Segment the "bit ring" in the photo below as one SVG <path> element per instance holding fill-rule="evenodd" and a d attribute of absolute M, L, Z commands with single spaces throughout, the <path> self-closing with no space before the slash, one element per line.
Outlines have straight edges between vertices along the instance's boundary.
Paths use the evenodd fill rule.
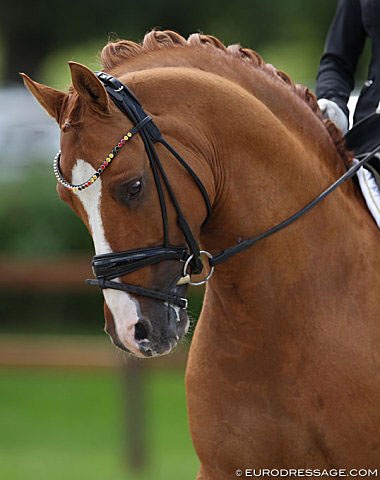
<path fill-rule="evenodd" d="M 190 278 L 190 281 L 188 283 L 193 286 L 199 286 L 204 284 L 208 282 L 209 278 L 210 279 L 214 272 L 215 267 L 211 266 L 210 270 L 207 275 L 203 280 L 196 282 L 192 282 Z M 191 261 L 194 257 L 194 256 L 195 255 L 191 254 L 186 261 L 184 265 L 183 272 L 183 277 L 189 275 L 191 279 L 190 273 L 188 275 L 187 269 Z M 214 258 L 213 257 L 208 251 L 201 250 L 199 255 L 204 255 L 210 259 Z"/>

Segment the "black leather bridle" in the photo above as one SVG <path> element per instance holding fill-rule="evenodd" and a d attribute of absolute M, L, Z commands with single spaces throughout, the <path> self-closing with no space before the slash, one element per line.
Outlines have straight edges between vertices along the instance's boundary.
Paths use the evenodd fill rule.
<path fill-rule="evenodd" d="M 207 210 L 206 223 L 211 214 L 211 204 L 206 189 L 199 178 L 192 169 L 178 153 L 162 136 L 160 131 L 151 118 L 143 109 L 139 101 L 129 88 L 114 77 L 103 72 L 96 72 L 97 77 L 102 81 L 110 97 L 116 105 L 132 122 L 137 127 L 145 148 L 153 175 L 160 203 L 163 229 L 163 242 L 161 246 L 108 254 L 97 255 L 93 257 L 92 265 L 95 278 L 85 281 L 91 285 L 96 285 L 102 289 L 109 288 L 118 290 L 167 302 L 183 308 L 187 308 L 187 299 L 170 292 L 164 292 L 124 283 L 114 281 L 115 278 L 120 277 L 146 266 L 169 260 L 178 260 L 191 269 L 191 273 L 196 274 L 202 272 L 201 250 L 182 211 L 154 145 L 160 143 L 166 148 L 190 175 L 203 196 Z M 170 246 L 167 209 L 165 197 L 165 189 L 176 212 L 178 225 L 183 233 L 187 247 Z"/>
<path fill-rule="evenodd" d="M 211 271 L 202 283 L 209 279 L 215 266 L 224 262 L 233 256 L 249 248 L 259 241 L 285 228 L 313 208 L 343 183 L 354 176 L 358 170 L 380 151 L 379 145 L 373 151 L 361 159 L 324 191 L 301 209 L 283 221 L 255 237 L 247 239 L 213 256 L 207 252 L 201 250 L 184 216 L 155 148 L 155 144 L 159 143 L 166 148 L 190 175 L 203 196 L 207 211 L 206 223 L 212 214 L 211 205 L 206 189 L 197 175 L 179 154 L 163 137 L 150 116 L 146 114 L 138 100 L 128 87 L 112 76 L 103 72 L 96 72 L 97 77 L 102 81 L 110 97 L 118 108 L 127 116 L 134 125 L 133 132 L 140 134 L 150 163 L 160 203 L 163 228 L 163 242 L 161 246 L 120 252 L 95 255 L 92 262 L 93 271 L 96 279 L 85 280 L 90 285 L 94 285 L 104 289 L 114 289 L 167 302 L 182 308 L 187 308 L 187 299 L 170 292 L 164 292 L 124 283 L 114 281 L 115 278 L 123 276 L 146 266 L 169 260 L 176 260 L 184 263 L 183 276 L 202 273 L 203 268 L 202 255 L 208 256 L 208 261 Z M 169 238 L 167 208 L 164 194 L 165 189 L 176 212 L 178 224 L 185 238 L 186 247 L 170 245 Z M 58 174 L 61 175 L 58 162 Z"/>

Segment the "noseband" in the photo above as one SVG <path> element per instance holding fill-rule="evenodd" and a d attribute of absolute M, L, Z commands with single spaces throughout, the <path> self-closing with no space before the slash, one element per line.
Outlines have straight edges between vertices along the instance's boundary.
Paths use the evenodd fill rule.
<path fill-rule="evenodd" d="M 155 148 L 155 144 L 159 143 L 164 146 L 190 175 L 203 197 L 207 211 L 206 223 L 212 214 L 211 204 L 206 190 L 200 179 L 180 155 L 163 137 L 150 116 L 146 114 L 138 100 L 128 87 L 115 78 L 103 72 L 96 72 L 97 77 L 102 81 L 109 95 L 115 104 L 129 119 L 135 126 L 126 133 L 91 177 L 85 182 L 75 185 L 64 179 L 60 167 L 60 152 L 56 155 L 54 163 L 54 172 L 58 182 L 68 189 L 76 192 L 86 189 L 100 177 L 122 148 L 135 134 L 139 133 L 144 145 L 152 171 L 160 203 L 163 228 L 163 242 L 161 246 L 93 256 L 92 267 L 96 279 L 85 280 L 90 285 L 97 286 L 103 289 L 114 289 L 167 302 L 182 308 L 187 308 L 187 299 L 179 296 L 172 292 L 164 292 L 119 282 L 114 279 L 128 274 L 144 267 L 168 260 L 176 260 L 184 263 L 182 274 L 187 280 L 183 283 L 199 285 L 208 281 L 217 265 L 252 246 L 259 241 L 285 228 L 313 208 L 343 183 L 350 178 L 380 150 L 380 145 L 350 168 L 330 186 L 300 210 L 271 228 L 254 237 L 246 239 L 238 244 L 228 248 L 213 256 L 208 252 L 201 250 L 184 216 Z M 177 222 L 184 236 L 187 247 L 171 246 L 169 240 L 167 209 L 164 190 L 166 190 L 177 215 Z M 189 281 L 191 274 L 200 274 L 203 269 L 202 256 L 207 257 L 210 271 L 204 280 L 196 283 Z"/>

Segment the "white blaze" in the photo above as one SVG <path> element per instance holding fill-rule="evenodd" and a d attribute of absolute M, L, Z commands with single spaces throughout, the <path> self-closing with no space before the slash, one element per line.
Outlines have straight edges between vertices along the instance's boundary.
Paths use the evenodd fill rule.
<path fill-rule="evenodd" d="M 115 324 L 116 331 L 120 339 L 125 346 L 134 353 L 138 354 L 139 350 L 134 337 L 135 325 L 139 321 L 137 310 L 136 301 L 130 297 L 128 293 L 110 289 L 104 289 L 103 294 L 108 307 L 112 313 Z M 106 238 L 101 216 L 101 207 L 102 181 L 99 177 L 96 182 L 88 188 L 84 190 L 76 192 L 87 214 L 91 231 L 96 254 L 110 253 L 112 250 Z M 72 170 L 72 183 L 79 184 L 84 182 L 93 175 L 94 169 L 89 163 L 83 160 L 79 159 Z"/>

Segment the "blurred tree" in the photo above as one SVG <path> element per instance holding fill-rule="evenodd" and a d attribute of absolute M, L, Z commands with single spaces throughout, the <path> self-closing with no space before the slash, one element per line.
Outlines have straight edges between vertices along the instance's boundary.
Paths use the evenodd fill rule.
<path fill-rule="evenodd" d="M 5 56 L 3 68 L 6 82 L 16 81 L 19 71 L 26 71 L 32 75 L 37 74 L 47 54 L 63 45 L 75 45 L 86 39 L 104 34 L 104 27 L 112 22 L 112 18 L 119 18 L 118 6 L 117 2 L 110 2 L 107 6 L 102 2 L 94 2 L 90 0 L 82 0 L 73 4 L 58 0 L 53 3 L 46 0 L 37 0 L 33 2 L 26 0 L 18 0 L 17 4 L 10 2 L 3 2 L 0 21 L 4 44 Z"/>
<path fill-rule="evenodd" d="M 145 32 L 154 27 L 168 28 L 176 30 L 185 35 L 201 30 L 219 37 L 226 43 L 240 43 L 259 51 L 267 45 L 299 42 L 300 46 L 306 43 L 312 43 L 318 45 L 315 51 L 322 49 L 325 35 L 336 5 L 336 1 L 326 0 L 310 0 L 306 2 L 299 0 L 238 0 L 234 2 L 227 0 L 184 0 L 180 2 L 176 0 L 145 0 L 141 2 L 103 2 L 99 0 L 83 0 L 74 3 L 57 0 L 53 3 L 46 0 L 19 0 L 15 3 L 2 0 L 1 7 L 0 25 L 5 57 L 3 64 L 4 80 L 9 83 L 17 80 L 19 71 L 25 71 L 38 78 L 43 63 L 48 55 L 65 47 L 76 47 L 82 43 L 101 39 L 104 44 L 110 33 L 115 31 L 121 37 L 135 39 L 141 38 Z"/>

